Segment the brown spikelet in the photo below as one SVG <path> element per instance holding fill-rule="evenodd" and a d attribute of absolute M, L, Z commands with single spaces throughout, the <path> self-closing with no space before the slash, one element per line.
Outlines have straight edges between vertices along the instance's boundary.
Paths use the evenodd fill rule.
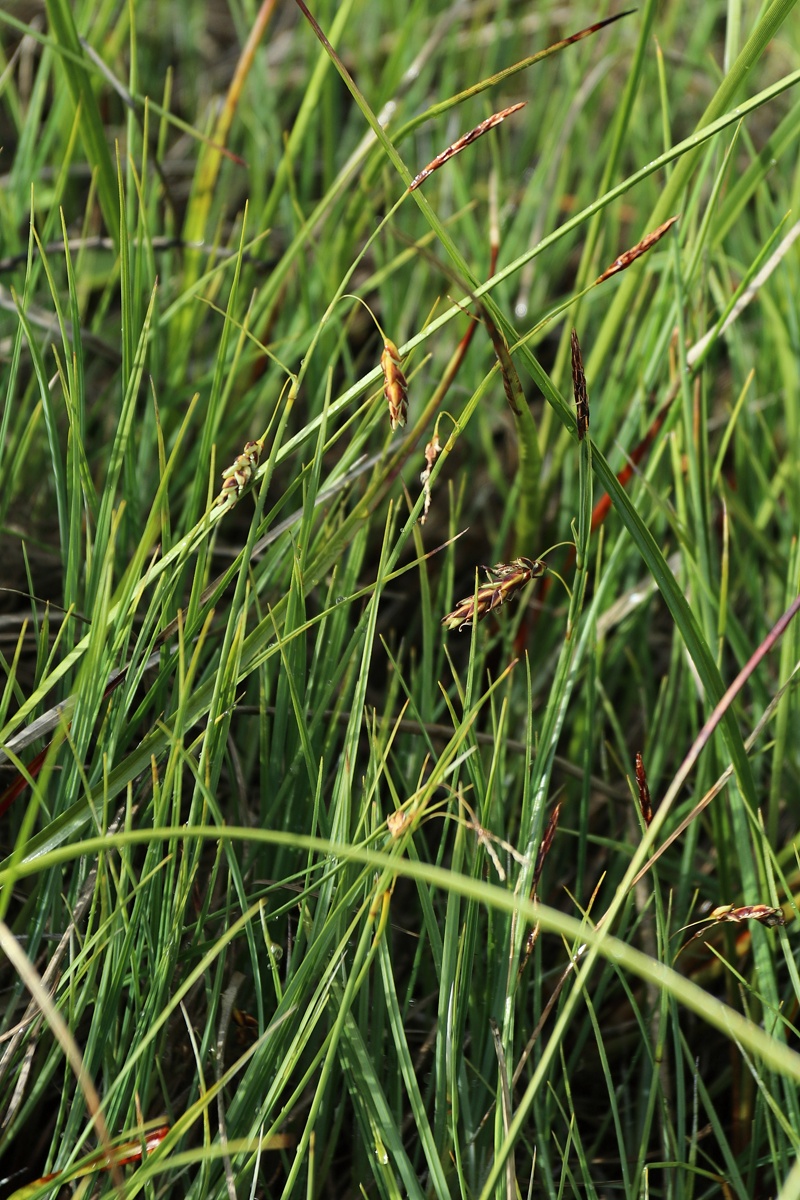
<path fill-rule="evenodd" d="M 738 907 L 731 905 L 725 905 L 715 908 L 709 915 L 709 920 L 716 922 L 728 922 L 741 923 L 747 920 L 755 920 L 768 928 L 785 925 L 785 917 L 782 909 L 769 906 L 765 904 L 756 904 Z"/>
<path fill-rule="evenodd" d="M 581 350 L 576 330 L 573 328 L 571 334 L 571 347 L 573 390 L 576 406 L 576 412 L 578 440 L 582 441 L 589 428 L 589 407 L 588 394 L 583 366 Z"/>
<path fill-rule="evenodd" d="M 680 214 L 671 217 L 653 231 L 647 234 L 632 248 L 622 253 L 595 281 L 595 285 L 599 284 L 628 267 L 637 259 L 650 250 L 666 233 L 679 218 Z"/>
<path fill-rule="evenodd" d="M 487 311 L 482 306 L 481 315 L 491 339 L 501 372 L 502 381 L 507 400 L 512 411 L 516 416 L 520 415 L 525 401 L 524 392 L 506 341 Z"/>
<path fill-rule="evenodd" d="M 781 927 L 787 924 L 783 909 L 760 903 L 755 905 L 737 906 L 730 904 L 718 906 L 697 924 L 702 924 L 703 928 L 693 935 L 678 951 L 678 956 L 692 943 L 706 936 L 714 927 L 723 922 L 742 924 L 747 921 L 754 920 L 767 928 Z M 684 929 L 692 926 L 685 926 Z"/>
<path fill-rule="evenodd" d="M 525 102 L 519 102 L 503 110 L 496 112 L 472 129 L 460 137 L 431 161 L 412 181 L 409 186 L 408 191 L 413 191 L 435 171 L 450 159 L 489 130 L 498 125 L 510 115 L 525 106 Z"/>
<path fill-rule="evenodd" d="M 519 592 L 531 579 L 542 575 L 546 569 L 546 562 L 520 557 L 507 564 L 500 563 L 490 568 L 484 567 L 489 581 L 478 588 L 477 597 L 473 594 L 461 600 L 453 611 L 443 618 L 441 623 L 449 629 L 463 629 L 472 624 L 474 615 L 479 622 L 490 612 L 499 607 Z"/>
<path fill-rule="evenodd" d="M 554 840 L 562 805 L 558 803 L 551 814 L 540 844 L 535 865 L 531 894 L 531 899 L 536 901 L 536 892 L 545 860 Z M 522 975 L 532 954 L 540 929 L 538 921 L 529 932 L 518 970 L 518 976 Z"/>
<path fill-rule="evenodd" d="M 244 1047 L 252 1045 L 258 1039 L 259 1033 L 258 1021 L 247 1011 L 235 1007 L 231 1008 L 231 1017 L 236 1027 L 235 1032 L 235 1038 L 238 1045 Z"/>
<path fill-rule="evenodd" d="M 387 816 L 387 827 L 392 838 L 398 838 L 408 824 L 411 819 L 412 813 L 407 809 L 399 809 Z"/>
<path fill-rule="evenodd" d="M 216 503 L 223 502 L 231 506 L 236 503 L 249 483 L 260 459 L 262 444 L 258 441 L 248 441 L 245 445 L 243 451 L 236 459 L 233 464 L 222 473 L 223 482 L 221 491 L 216 499 Z"/>
<path fill-rule="evenodd" d="M 553 842 L 557 829 L 562 803 L 558 802 L 550 816 L 539 847 L 534 872 L 531 896 L 535 898 L 536 892 L 545 860 Z"/>
<path fill-rule="evenodd" d="M 392 430 L 406 425 L 408 407 L 407 394 L 407 382 L 401 368 L 402 360 L 397 347 L 390 339 L 386 338 L 384 342 L 384 349 L 380 359 L 384 377 L 384 394 L 388 403 L 389 413 Z"/>
<path fill-rule="evenodd" d="M 645 825 L 649 827 L 652 820 L 653 813 L 650 793 L 645 770 L 641 753 L 637 752 L 635 758 L 635 772 L 638 791 L 640 808 Z"/>
<path fill-rule="evenodd" d="M 419 524 L 425 524 L 431 503 L 431 494 L 429 481 L 433 466 L 441 449 L 438 433 L 434 432 L 432 439 L 426 445 L 425 450 L 426 468 L 420 473 L 420 481 L 423 486 L 424 500 L 423 511 L 419 519 Z"/>

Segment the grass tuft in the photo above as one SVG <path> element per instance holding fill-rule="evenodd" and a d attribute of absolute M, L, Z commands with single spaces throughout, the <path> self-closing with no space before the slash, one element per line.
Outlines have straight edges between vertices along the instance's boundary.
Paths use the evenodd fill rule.
<path fill-rule="evenodd" d="M 791 0 L 773 0 L 757 14 L 718 0 L 598 14 L 588 6 L 345 3 L 132 5 L 47 2 L 44 20 L 0 12 L 0 521 L 2 624 L 0 650 L 0 1188 L 26 1200 L 57 1192 L 189 1200 L 308 1197 L 789 1197 L 797 1194 L 800 1062 L 796 819 L 800 576 L 798 223 L 799 39 Z"/>

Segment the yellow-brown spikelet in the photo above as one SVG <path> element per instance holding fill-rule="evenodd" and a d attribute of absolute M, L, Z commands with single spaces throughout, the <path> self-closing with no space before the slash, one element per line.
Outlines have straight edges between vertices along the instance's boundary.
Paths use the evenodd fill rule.
<path fill-rule="evenodd" d="M 408 407 L 407 392 L 407 382 L 401 368 L 402 359 L 395 343 L 386 337 L 384 343 L 384 349 L 380 360 L 384 378 L 384 394 L 388 403 L 389 413 L 392 430 L 406 425 Z"/>
<path fill-rule="evenodd" d="M 441 623 L 449 629 L 462 629 L 472 624 L 473 618 L 476 614 L 479 621 L 522 590 L 530 580 L 543 574 L 546 569 L 546 562 L 520 557 L 507 564 L 501 563 L 485 569 L 489 582 L 480 586 L 477 591 L 477 596 L 473 594 L 461 600 L 453 611 L 445 616 Z"/>
<path fill-rule="evenodd" d="M 253 474 L 259 463 L 262 445 L 259 441 L 248 441 L 245 445 L 243 451 L 236 459 L 233 464 L 222 473 L 223 485 L 216 502 L 224 502 L 231 506 L 237 502 L 244 490 L 250 482 Z"/>

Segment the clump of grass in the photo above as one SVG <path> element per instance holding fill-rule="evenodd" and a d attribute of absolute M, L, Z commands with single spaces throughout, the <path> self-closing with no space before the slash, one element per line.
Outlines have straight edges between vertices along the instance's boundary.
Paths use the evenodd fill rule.
<path fill-rule="evenodd" d="M 143 8 L 48 1 L 46 27 L 0 13 L 3 174 L 0 237 L 0 510 L 4 573 L 0 905 L 0 1165 L 5 1189 L 32 1200 L 62 1187 L 135 1197 L 606 1195 L 788 1197 L 797 1191 L 797 869 L 791 799 L 796 784 L 797 544 L 797 224 L 790 224 L 800 107 L 790 61 L 799 36 L 783 0 L 744 20 L 736 5 L 654 5 L 598 22 L 590 10 L 485 13 L 458 5 L 420 6 L 396 21 L 381 4 L 238 8 L 214 25 L 205 5 Z"/>

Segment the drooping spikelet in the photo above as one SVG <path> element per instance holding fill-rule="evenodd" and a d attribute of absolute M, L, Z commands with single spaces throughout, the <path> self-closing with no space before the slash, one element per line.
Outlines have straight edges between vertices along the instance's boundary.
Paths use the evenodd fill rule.
<path fill-rule="evenodd" d="M 423 511 L 419 518 L 419 524 L 423 525 L 427 518 L 431 502 L 430 477 L 436 459 L 441 450 L 438 434 L 435 430 L 433 437 L 427 444 L 425 450 L 426 468 L 420 473 L 420 481 L 423 485 L 424 501 Z"/>
<path fill-rule="evenodd" d="M 243 451 L 236 459 L 233 464 L 222 473 L 223 484 L 217 500 L 231 506 L 236 503 L 251 480 L 253 474 L 259 463 L 262 445 L 259 441 L 248 441 L 245 445 Z"/>
<path fill-rule="evenodd" d="M 480 621 L 491 612 L 520 592 L 530 580 L 543 574 L 547 564 L 543 561 L 520 557 L 507 564 L 501 563 L 485 569 L 489 582 L 479 587 L 476 594 L 463 598 L 453 611 L 445 616 L 441 623 L 449 629 L 462 629 L 472 624 L 474 616 Z"/>
<path fill-rule="evenodd" d="M 720 922 L 729 922 L 742 925 L 747 921 L 754 920 L 766 928 L 785 927 L 786 918 L 782 908 L 760 903 L 751 905 L 739 906 L 728 904 L 717 906 L 705 917 L 695 923 L 704 926 L 682 946 L 678 954 L 700 938 L 705 938 Z M 684 930 L 692 926 L 683 926 Z"/>
<path fill-rule="evenodd" d="M 785 925 L 786 921 L 782 909 L 761 903 L 737 907 L 732 905 L 723 905 L 716 908 L 709 914 L 709 920 L 716 922 L 724 921 L 736 923 L 742 923 L 747 920 L 754 920 L 768 928 Z"/>
<path fill-rule="evenodd" d="M 388 403 L 389 413 L 392 430 L 406 425 L 408 407 L 407 394 L 407 382 L 401 368 L 402 360 L 397 347 L 394 342 L 385 337 L 384 344 L 384 349 L 380 359 L 384 377 L 384 394 Z"/>

